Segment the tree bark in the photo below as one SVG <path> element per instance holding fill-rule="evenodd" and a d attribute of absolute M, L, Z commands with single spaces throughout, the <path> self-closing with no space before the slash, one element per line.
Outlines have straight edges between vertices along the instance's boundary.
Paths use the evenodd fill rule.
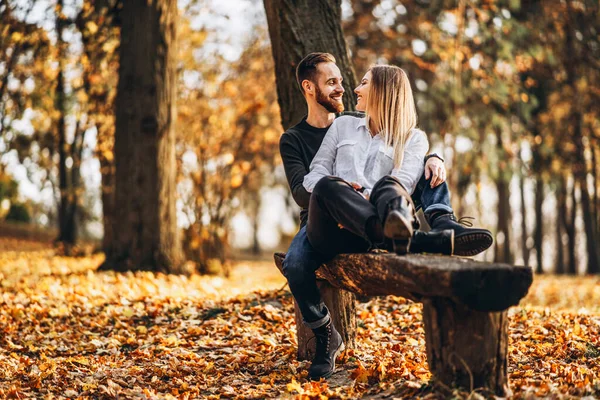
<path fill-rule="evenodd" d="M 507 368 L 508 334 L 508 320 L 507 311 L 490 313 L 473 311 L 448 299 L 436 297 L 423 301 L 423 320 L 426 340 L 427 354 L 427 359 L 430 369 L 436 380 L 448 387 L 458 386 L 467 389 L 471 392 L 475 389 L 483 387 L 489 389 L 497 396 L 506 397 L 508 390 Z"/>
<path fill-rule="evenodd" d="M 355 103 L 352 93 L 357 83 L 353 68 L 350 61 L 348 47 L 343 35 L 341 24 L 341 0 L 264 0 L 275 66 L 278 98 L 283 128 L 287 129 L 302 119 L 307 113 L 306 102 L 296 82 L 295 69 L 300 60 L 310 52 L 327 52 L 334 55 L 343 77 L 343 85 L 345 90 L 344 103 L 346 110 L 354 110 Z"/>
<path fill-rule="evenodd" d="M 355 296 L 353 293 L 343 290 L 334 287 L 326 281 L 320 279 L 317 283 L 323 300 L 329 310 L 334 325 L 341 335 L 345 345 L 346 349 L 354 349 L 356 344 L 356 330 L 357 329 Z M 298 347 L 297 354 L 298 360 L 310 360 L 314 357 L 316 341 L 311 339 L 315 336 L 311 329 L 305 326 L 301 313 L 295 301 L 294 300 Z"/>
<path fill-rule="evenodd" d="M 175 194 L 176 190 L 175 136 L 173 126 L 175 117 L 176 73 L 175 56 L 177 8 L 176 0 L 156 0 L 152 2 L 133 0 L 124 2 L 121 14 L 121 36 L 119 78 L 116 100 L 115 162 L 116 169 L 115 190 L 115 218 L 113 226 L 113 239 L 102 269 L 127 270 L 148 270 L 172 273 L 184 273 L 180 237 L 176 222 Z"/>
<path fill-rule="evenodd" d="M 535 202 L 535 217 L 536 223 L 534 235 L 534 245 L 536 249 L 536 258 L 537 264 L 536 269 L 536 273 L 543 273 L 543 218 L 542 209 L 544 198 L 544 182 L 541 173 L 538 173 L 536 177 Z"/>

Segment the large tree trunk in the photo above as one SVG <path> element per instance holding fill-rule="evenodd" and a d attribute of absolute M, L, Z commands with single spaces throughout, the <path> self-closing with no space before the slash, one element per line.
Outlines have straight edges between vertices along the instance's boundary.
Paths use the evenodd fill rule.
<path fill-rule="evenodd" d="M 343 85 L 345 90 L 344 103 L 346 110 L 354 110 L 354 97 L 352 93 L 357 81 L 349 58 L 347 45 L 343 35 L 341 24 L 341 0 L 264 0 L 275 66 L 278 98 L 281 112 L 282 126 L 286 129 L 298 122 L 307 112 L 306 103 L 296 82 L 295 69 L 300 60 L 310 52 L 327 52 L 334 55 L 343 77 Z"/>
<path fill-rule="evenodd" d="M 536 258 L 537 264 L 536 269 L 536 273 L 543 273 L 543 218 L 542 209 L 544 198 L 544 182 L 541 173 L 538 173 L 536 177 L 535 202 L 535 217 L 536 223 L 534 235 L 534 244 L 536 251 Z"/>
<path fill-rule="evenodd" d="M 152 2 L 133 0 L 123 2 L 121 33 L 119 80 L 116 104 L 115 157 L 116 172 L 115 187 L 115 217 L 113 228 L 113 240 L 102 269 L 129 270 L 149 270 L 183 274 L 180 237 L 176 222 L 175 194 L 176 190 L 175 136 L 174 132 L 176 81 L 175 49 L 177 10 L 176 0 L 156 0 Z"/>

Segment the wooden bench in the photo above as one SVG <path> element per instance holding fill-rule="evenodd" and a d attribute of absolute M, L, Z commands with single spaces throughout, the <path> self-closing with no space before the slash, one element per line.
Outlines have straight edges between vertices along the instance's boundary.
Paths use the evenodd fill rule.
<path fill-rule="evenodd" d="M 340 254 L 317 271 L 318 284 L 324 301 L 331 313 L 335 325 L 342 335 L 348 348 L 353 348 L 355 344 L 356 323 L 355 294 L 362 296 L 381 296 L 392 295 L 401 296 L 423 304 L 423 316 L 428 364 L 434 380 L 450 387 L 456 386 L 470 391 L 477 388 L 486 388 L 498 396 L 505 396 L 508 391 L 507 369 L 508 335 L 507 309 L 517 304 L 527 293 L 533 279 L 531 267 L 479 262 L 463 258 L 427 255 L 414 255 L 398 256 L 393 253 Z M 298 334 L 298 359 L 310 359 L 312 350 L 308 345 L 309 339 L 313 336 L 312 331 L 304 326 L 299 310 L 296 305 L 296 322 Z M 275 263 L 281 271 L 285 253 L 274 253 Z"/>

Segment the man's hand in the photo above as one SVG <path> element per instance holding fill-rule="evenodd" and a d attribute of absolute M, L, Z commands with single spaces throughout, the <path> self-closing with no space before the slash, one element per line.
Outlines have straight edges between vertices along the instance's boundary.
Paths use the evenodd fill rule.
<path fill-rule="evenodd" d="M 358 183 L 354 182 L 350 182 L 350 185 L 366 199 L 368 200 L 369 199 L 369 195 L 364 192 L 364 190 L 363 186 Z"/>
<path fill-rule="evenodd" d="M 446 181 L 446 170 L 443 162 L 439 158 L 435 157 L 430 157 L 427 161 L 425 168 L 425 178 L 428 179 L 431 177 L 430 184 L 431 188 L 436 187 Z"/>

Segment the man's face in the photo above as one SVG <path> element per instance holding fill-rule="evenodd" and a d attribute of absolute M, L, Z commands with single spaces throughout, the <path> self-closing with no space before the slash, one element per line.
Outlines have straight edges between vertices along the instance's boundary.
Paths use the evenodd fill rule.
<path fill-rule="evenodd" d="M 317 65 L 317 72 L 315 90 L 315 98 L 318 104 L 324 107 L 328 112 L 337 113 L 344 111 L 344 106 L 342 102 L 342 98 L 344 91 L 342 84 L 343 79 L 340 71 L 336 64 L 329 62 L 325 63 L 321 63 Z"/>

